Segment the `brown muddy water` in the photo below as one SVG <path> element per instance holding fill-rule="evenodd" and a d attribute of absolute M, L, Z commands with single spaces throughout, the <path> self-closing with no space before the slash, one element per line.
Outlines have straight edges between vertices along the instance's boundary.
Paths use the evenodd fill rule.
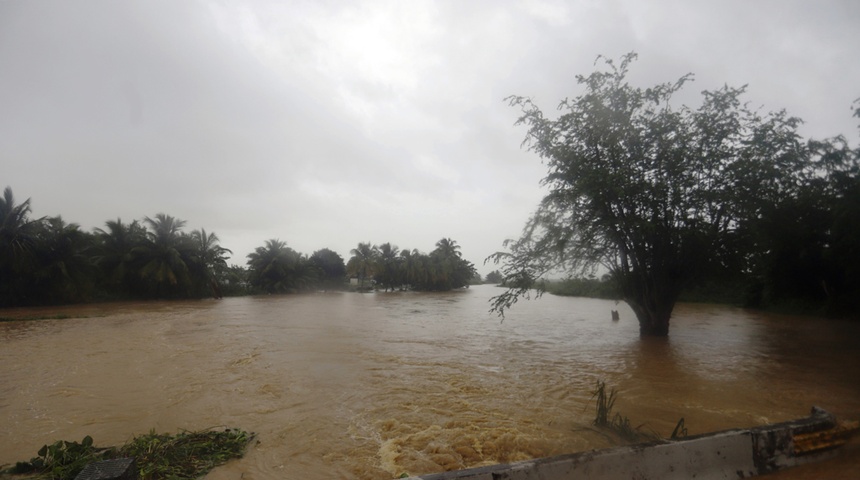
<path fill-rule="evenodd" d="M 258 433 L 258 441 L 242 459 L 215 470 L 207 478 L 222 479 L 382 479 L 519 460 L 610 446 L 609 439 L 588 427 L 594 416 L 591 394 L 599 378 L 618 389 L 617 411 L 667 437 L 681 416 L 692 434 L 805 417 L 814 404 L 845 418 L 860 419 L 860 324 L 779 316 L 719 306 L 684 304 L 676 307 L 669 339 L 640 339 L 634 315 L 625 305 L 608 301 L 550 296 L 518 303 L 503 322 L 488 313 L 487 299 L 501 290 L 485 285 L 451 293 L 325 293 L 184 302 L 125 303 L 88 306 L 0 311 L 0 316 L 76 315 L 78 319 L 0 322 L 0 465 L 31 458 L 44 443 L 92 436 L 99 445 L 119 444 L 152 429 L 165 433 L 229 425 Z M 807 477 L 854 478 L 860 461 L 849 457 Z M 621 321 L 610 320 L 611 309 L 620 310 Z"/>

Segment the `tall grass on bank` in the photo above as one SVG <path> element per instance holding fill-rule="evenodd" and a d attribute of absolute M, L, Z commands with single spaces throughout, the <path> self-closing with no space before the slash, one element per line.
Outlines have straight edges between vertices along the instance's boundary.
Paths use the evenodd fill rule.
<path fill-rule="evenodd" d="M 596 389 L 592 394 L 592 398 L 596 398 L 596 414 L 593 425 L 613 433 L 624 441 L 632 443 L 657 440 L 661 438 L 660 435 L 653 431 L 643 430 L 644 424 L 633 427 L 629 418 L 616 412 L 613 414 L 613 408 L 618 395 L 614 387 L 607 392 L 606 383 L 598 379 Z"/>
<path fill-rule="evenodd" d="M 604 381 L 598 380 L 595 391 L 591 395 L 595 400 L 596 414 L 592 424 L 597 427 L 612 433 L 623 441 L 633 443 L 662 440 L 662 436 L 652 429 L 643 424 L 633 427 L 629 418 L 616 412 L 613 415 L 613 409 L 618 395 L 614 387 L 608 390 Z M 674 440 L 687 436 L 687 431 L 683 416 L 676 425 L 669 439 Z"/>

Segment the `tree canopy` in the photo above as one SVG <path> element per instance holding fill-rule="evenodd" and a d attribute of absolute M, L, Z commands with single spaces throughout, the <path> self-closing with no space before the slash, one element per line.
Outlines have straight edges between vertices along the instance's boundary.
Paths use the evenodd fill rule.
<path fill-rule="evenodd" d="M 462 258 L 457 242 L 449 238 L 442 238 L 435 244 L 436 248 L 429 254 L 407 249 L 402 250 L 388 242 L 378 246 L 369 242 L 361 243 L 351 251 L 352 256 L 347 264 L 347 272 L 358 278 L 361 288 L 365 288 L 365 281 L 371 279 L 378 286 L 386 290 L 405 289 L 424 291 L 442 291 L 465 287 L 469 285 L 476 272 L 473 264 Z"/>
<path fill-rule="evenodd" d="M 600 269 L 608 273 L 622 297 L 636 314 L 642 335 L 668 335 L 670 314 L 682 290 L 700 278 L 720 272 L 751 271 L 756 251 L 762 252 L 758 237 L 764 212 L 797 197 L 798 189 L 815 169 L 810 150 L 797 133 L 800 120 L 780 111 L 765 114 L 749 109 L 742 99 L 745 88 L 726 87 L 703 92 L 699 107 L 678 106 L 672 97 L 693 79 L 691 75 L 643 89 L 628 84 L 628 70 L 637 55 L 630 53 L 618 63 L 601 57 L 602 67 L 589 75 L 575 77 L 585 93 L 559 103 L 560 116 L 551 119 L 528 97 L 512 96 L 507 101 L 522 111 L 517 123 L 528 128 L 524 145 L 542 158 L 549 169 L 541 184 L 549 190 L 518 239 L 505 241 L 506 250 L 490 257 L 501 264 L 508 290 L 492 300 L 492 310 L 502 313 L 536 286 L 536 281 L 549 273 L 591 274 Z"/>
<path fill-rule="evenodd" d="M 117 217 L 89 233 L 59 216 L 32 218 L 30 198 L 18 204 L 10 187 L 6 187 L 0 200 L 0 307 L 58 304 L 137 298 L 197 298 L 256 293 L 280 293 L 347 288 L 347 266 L 341 256 L 328 248 L 317 250 L 309 257 L 292 249 L 279 239 L 270 239 L 247 256 L 246 266 L 226 265 L 232 251 L 220 245 L 219 235 L 205 229 L 184 232 L 185 221 L 163 213 L 126 223 Z M 409 250 L 401 251 L 389 242 L 379 246 L 363 243 L 353 250 L 348 273 L 372 282 L 373 288 L 427 290 L 447 290 L 467 285 L 466 279 L 475 272 L 473 265 L 460 257 L 459 246 L 452 239 L 441 239 L 431 255 Z"/>

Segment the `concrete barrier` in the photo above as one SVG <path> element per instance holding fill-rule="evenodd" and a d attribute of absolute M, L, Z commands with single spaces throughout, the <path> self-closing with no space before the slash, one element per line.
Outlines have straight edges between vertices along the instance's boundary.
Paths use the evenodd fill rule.
<path fill-rule="evenodd" d="M 701 480 L 746 478 L 829 457 L 857 430 L 857 423 L 838 424 L 832 415 L 823 410 L 813 407 L 812 414 L 807 418 L 749 429 L 732 430 L 696 436 L 673 441 L 656 442 L 584 452 L 513 463 L 425 475 L 411 478 L 427 480 L 557 480 L 563 479 L 618 480 L 696 479 Z"/>

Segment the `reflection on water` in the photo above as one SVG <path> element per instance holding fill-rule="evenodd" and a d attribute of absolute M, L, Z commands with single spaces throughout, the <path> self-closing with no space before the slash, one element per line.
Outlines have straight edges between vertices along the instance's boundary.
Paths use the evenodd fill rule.
<path fill-rule="evenodd" d="M 260 440 L 245 458 L 213 472 L 209 478 L 386 478 L 511 461 L 608 446 L 607 439 L 588 428 L 593 415 L 590 395 L 598 378 L 620 390 L 616 410 L 667 436 L 682 415 L 691 434 L 803 417 L 814 403 L 846 418 L 860 418 L 860 325 L 774 316 L 724 307 L 685 305 L 677 307 L 669 339 L 640 339 L 632 311 L 613 302 L 546 296 L 537 301 L 519 303 L 503 323 L 486 312 L 494 287 L 477 287 L 464 292 L 360 294 L 340 293 L 226 299 L 219 301 L 133 303 L 3 312 L 0 316 L 73 314 L 86 318 L 0 323 L 0 465 L 31 457 L 43 443 L 92 435 L 98 444 L 117 444 L 153 429 L 170 432 L 227 425 L 257 432 Z M 611 309 L 621 310 L 621 322 L 610 321 Z"/>

